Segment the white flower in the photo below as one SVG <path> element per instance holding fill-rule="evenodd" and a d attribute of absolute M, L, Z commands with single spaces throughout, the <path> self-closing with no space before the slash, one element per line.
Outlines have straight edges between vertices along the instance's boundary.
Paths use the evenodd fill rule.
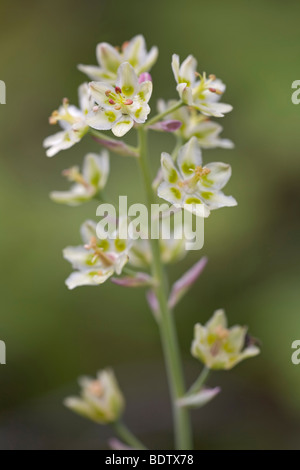
<path fill-rule="evenodd" d="M 227 327 L 227 319 L 224 310 L 217 310 L 209 321 L 205 326 L 198 324 L 195 325 L 195 333 L 194 340 L 192 344 L 192 355 L 204 363 L 209 369 L 223 369 L 228 370 L 232 368 L 241 361 L 247 358 L 255 356 L 260 352 L 259 348 L 250 342 L 249 346 L 247 339 L 247 327 L 235 326 L 229 329 Z"/>
<path fill-rule="evenodd" d="M 79 70 L 86 74 L 90 79 L 104 81 L 115 85 L 115 83 L 119 66 L 124 62 L 129 62 L 133 67 L 138 76 L 144 72 L 148 72 L 157 60 L 158 52 L 158 47 L 152 47 L 149 53 L 147 51 L 144 36 L 138 35 L 133 38 L 128 42 L 124 43 L 120 51 L 116 48 L 109 44 L 104 42 L 97 45 L 96 51 L 96 55 L 99 66 L 78 65 Z"/>
<path fill-rule="evenodd" d="M 91 94 L 97 105 L 89 115 L 87 121 L 90 126 L 98 130 L 107 130 L 111 129 L 115 136 L 120 137 L 127 133 L 132 127 L 134 122 L 141 123 L 145 122 L 150 111 L 148 103 L 152 93 L 152 81 L 146 81 L 139 83 L 138 78 L 132 66 L 127 61 L 119 67 L 117 77 L 116 86 L 113 87 L 103 82 L 94 82 L 90 83 Z"/>
<path fill-rule="evenodd" d="M 203 167 L 202 162 L 201 151 L 196 137 L 192 137 L 179 151 L 177 159 L 178 170 L 170 154 L 162 153 L 161 164 L 164 181 L 158 186 L 158 196 L 174 205 L 176 207 L 183 207 L 192 212 L 200 214 L 202 208 L 202 213 L 206 218 L 212 210 L 227 206 L 235 206 L 238 202 L 231 196 L 225 196 L 221 190 L 226 184 L 230 178 L 231 174 L 231 166 L 220 162 L 210 163 Z"/>
<path fill-rule="evenodd" d="M 46 154 L 48 157 L 52 157 L 62 150 L 66 150 L 79 142 L 88 131 L 88 126 L 86 122 L 86 117 L 91 108 L 91 103 L 88 84 L 84 83 L 79 88 L 78 95 L 79 93 L 79 108 L 73 105 L 70 105 L 67 99 L 63 99 L 63 105 L 58 110 L 53 112 L 49 120 L 50 124 L 54 124 L 59 123 L 63 130 L 45 139 L 43 143 L 43 147 L 47 149 Z"/>
<path fill-rule="evenodd" d="M 96 223 L 92 221 L 86 221 L 81 228 L 81 235 L 83 240 L 84 246 L 68 247 L 63 251 L 63 257 L 71 263 L 75 271 L 70 275 L 66 281 L 66 285 L 71 290 L 79 286 L 90 285 L 99 285 L 103 283 L 115 273 L 120 275 L 124 266 L 128 261 L 128 251 L 130 247 L 130 241 L 118 238 L 118 230 L 110 235 L 109 238 L 105 238 L 101 239 L 97 238 L 96 229 Z M 124 222 L 120 217 L 119 226 Z"/>
<path fill-rule="evenodd" d="M 205 72 L 202 76 L 197 73 L 197 61 L 193 56 L 189 55 L 180 66 L 179 56 L 174 53 L 172 60 L 172 67 L 175 79 L 177 83 L 177 90 L 181 99 L 184 103 L 194 107 L 203 113 L 203 114 L 208 116 L 223 117 L 225 113 L 232 111 L 232 106 L 224 103 L 219 103 L 220 96 L 224 93 L 226 87 L 221 80 L 217 79 L 214 75 L 210 75 L 207 79 Z"/>
<path fill-rule="evenodd" d="M 174 112 L 168 115 L 164 120 L 170 120 L 180 121 L 182 124 L 180 128 L 174 133 L 179 136 L 185 141 L 189 140 L 192 136 L 196 137 L 201 148 L 205 148 L 205 149 L 218 147 L 227 148 L 233 148 L 234 146 L 233 142 L 228 139 L 224 139 L 220 138 L 220 134 L 223 130 L 222 126 L 215 122 L 211 121 L 200 113 L 194 108 L 185 106 L 178 109 Z M 173 100 L 166 102 L 162 99 L 158 101 L 158 109 L 159 113 L 163 113 L 177 102 Z"/>
<path fill-rule="evenodd" d="M 109 170 L 109 154 L 104 149 L 100 155 L 92 153 L 87 154 L 84 159 L 82 173 L 80 171 L 78 167 L 73 167 L 67 170 L 64 170 L 63 175 L 67 177 L 69 181 L 76 183 L 71 187 L 69 191 L 55 191 L 50 194 L 51 199 L 58 203 L 66 204 L 72 206 L 76 206 L 90 200 L 104 188 L 107 181 Z"/>
<path fill-rule="evenodd" d="M 64 402 L 65 406 L 82 416 L 100 424 L 108 424 L 119 420 L 123 412 L 125 403 L 124 398 L 116 380 L 113 370 L 107 369 L 98 372 L 96 380 L 88 377 L 83 377 L 78 381 L 81 388 L 80 397 L 69 397 Z"/>

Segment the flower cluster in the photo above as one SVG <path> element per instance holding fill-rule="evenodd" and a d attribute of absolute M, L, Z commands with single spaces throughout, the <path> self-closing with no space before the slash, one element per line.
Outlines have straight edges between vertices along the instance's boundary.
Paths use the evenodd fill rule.
<path fill-rule="evenodd" d="M 173 55 L 172 64 L 179 100 L 158 100 L 158 115 L 148 119 L 151 110 L 149 104 L 153 88 L 150 71 L 158 56 L 158 48 L 153 46 L 148 53 L 143 36 L 138 35 L 118 48 L 104 42 L 98 44 L 96 51 L 98 65 L 79 65 L 79 69 L 92 81 L 79 86 L 79 107 L 72 105 L 64 98 L 62 105 L 50 116 L 50 124 L 60 124 L 61 130 L 43 141 L 47 156 L 51 157 L 75 145 L 85 136 L 90 135 L 94 141 L 106 148 L 99 153 L 88 153 L 83 159 L 82 167 L 76 165 L 63 171 L 63 175 L 72 183 L 70 190 L 53 192 L 49 195 L 53 201 L 75 207 L 93 200 L 104 201 L 103 189 L 107 186 L 110 168 L 109 150 L 119 155 L 137 158 L 140 164 L 148 201 L 148 212 L 154 201 L 167 200 L 165 212 L 155 216 L 163 230 L 164 224 L 169 224 L 169 238 L 137 239 L 128 233 L 128 216 L 120 212 L 114 219 L 114 229 L 105 231 L 101 224 L 87 219 L 81 227 L 82 245 L 66 247 L 62 255 L 72 265 L 73 271 L 65 283 L 70 290 L 80 286 L 99 286 L 109 279 L 120 287 L 148 287 L 146 295 L 150 307 L 158 323 L 165 348 L 170 348 L 169 354 L 176 362 L 177 348 L 175 330 L 171 335 L 173 318 L 171 312 L 201 275 L 207 263 L 204 256 L 176 281 L 168 292 L 163 265 L 182 260 L 186 252 L 187 233 L 177 226 L 175 215 L 187 210 L 191 221 L 191 233 L 193 222 L 209 216 L 216 209 L 235 206 L 237 202 L 233 196 L 224 195 L 223 190 L 231 178 L 231 165 L 221 162 L 203 162 L 202 151 L 218 147 L 230 149 L 234 144 L 228 139 L 221 138 L 222 126 L 210 117 L 220 118 L 233 109 L 231 105 L 219 102 L 226 89 L 224 83 L 214 75 L 197 72 L 197 60 L 190 54 L 181 64 L 178 55 Z M 205 326 L 197 323 L 191 353 L 204 364 L 204 371 L 189 390 L 183 395 L 184 384 L 179 372 L 180 365 L 169 371 L 175 413 L 184 413 L 184 408 L 204 406 L 220 392 L 219 386 L 213 389 L 203 388 L 208 369 L 230 369 L 244 359 L 259 354 L 259 349 L 248 336 L 246 327 L 227 328 L 227 320 L 223 310 L 217 310 Z M 124 399 L 112 371 L 104 370 L 99 372 L 96 380 L 85 378 L 80 380 L 81 396 L 68 398 L 64 403 L 73 411 L 100 424 L 114 424 L 130 446 L 143 447 L 123 426 L 120 421 L 124 408 Z M 153 183 L 149 171 L 145 136 L 148 131 L 173 132 L 176 141 L 172 154 L 162 152 L 160 169 Z M 138 129 L 139 145 L 134 147 L 121 138 L 132 129 Z M 189 443 L 182 441 L 179 448 L 191 448 Z M 174 423 L 187 422 L 187 416 L 182 420 L 176 419 Z M 188 432 L 182 433 L 177 430 L 177 436 L 188 436 Z M 153 226 L 154 216 L 147 221 Z M 141 222 L 140 233 L 145 230 Z"/>

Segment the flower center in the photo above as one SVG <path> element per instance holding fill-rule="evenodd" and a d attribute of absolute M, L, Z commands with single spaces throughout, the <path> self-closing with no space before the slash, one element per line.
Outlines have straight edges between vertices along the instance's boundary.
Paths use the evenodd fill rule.
<path fill-rule="evenodd" d="M 191 178 L 185 180 L 179 183 L 180 188 L 181 187 L 185 187 L 186 190 L 190 190 L 192 192 L 194 191 L 199 181 L 204 177 L 208 175 L 211 171 L 210 169 L 200 166 L 198 166 L 193 170 Z"/>
<path fill-rule="evenodd" d="M 94 380 L 96 381 L 91 382 L 88 387 L 88 392 L 89 392 L 94 396 L 98 398 L 100 398 L 103 396 L 104 390 L 102 385 L 98 380 Z"/>
<path fill-rule="evenodd" d="M 91 188 L 91 187 L 87 181 L 85 180 L 83 176 L 80 172 L 78 167 L 77 166 L 73 166 L 75 167 L 72 167 L 63 171 L 62 174 L 64 176 L 71 182 L 75 182 L 82 185 L 83 186 L 88 190 L 92 189 Z"/>
<path fill-rule="evenodd" d="M 78 122 L 80 122 L 81 118 L 81 117 L 78 116 L 76 117 L 69 112 L 69 100 L 66 98 L 64 98 L 61 113 L 57 110 L 53 111 L 53 112 L 49 119 L 49 124 L 54 125 L 58 123 L 58 121 L 64 121 L 72 125 Z"/>
<path fill-rule="evenodd" d="M 222 91 L 216 88 L 211 86 L 214 81 L 216 80 L 216 76 L 214 75 L 209 75 L 208 79 L 207 80 L 206 75 L 205 71 L 202 75 L 197 72 L 196 71 L 196 75 L 200 78 L 200 81 L 198 85 L 193 91 L 193 95 L 199 99 L 205 99 L 205 93 L 207 90 L 218 95 L 222 95 L 223 93 Z"/>
<path fill-rule="evenodd" d="M 128 113 L 127 107 L 132 105 L 134 101 L 127 96 L 132 95 L 133 91 L 134 91 L 132 87 L 128 86 L 130 87 L 123 87 L 122 91 L 120 87 L 115 87 L 115 91 L 113 93 L 111 90 L 107 90 L 105 94 L 108 98 L 108 103 L 116 110 L 122 110 L 123 113 L 126 114 Z"/>
<path fill-rule="evenodd" d="M 104 266 L 108 268 L 114 265 L 113 261 L 108 255 L 104 253 L 103 248 L 99 247 L 97 243 L 97 239 L 96 237 L 92 237 L 89 244 L 85 245 L 84 248 L 88 250 L 92 250 L 94 252 L 94 256 L 92 262 L 93 263 L 98 259 L 102 262 Z"/>

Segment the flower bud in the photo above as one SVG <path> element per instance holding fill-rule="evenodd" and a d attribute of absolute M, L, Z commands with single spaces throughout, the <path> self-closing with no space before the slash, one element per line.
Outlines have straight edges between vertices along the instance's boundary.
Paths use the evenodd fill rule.
<path fill-rule="evenodd" d="M 124 410 L 124 399 L 112 370 L 106 369 L 97 373 L 97 379 L 91 379 L 87 377 L 80 378 L 79 382 L 81 389 L 80 397 L 69 397 L 63 403 L 69 408 L 80 415 L 100 424 L 108 424 L 118 421 Z"/>

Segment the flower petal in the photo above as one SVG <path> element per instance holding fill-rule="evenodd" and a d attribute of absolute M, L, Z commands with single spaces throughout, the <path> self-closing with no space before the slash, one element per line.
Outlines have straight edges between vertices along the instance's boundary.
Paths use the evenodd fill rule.
<path fill-rule="evenodd" d="M 71 290 L 77 287 L 82 286 L 86 286 L 91 285 L 89 286 L 99 285 L 105 282 L 109 277 L 113 275 L 113 269 L 111 270 L 105 271 L 105 273 L 101 275 L 96 271 L 84 272 L 77 271 L 72 273 L 67 279 L 66 282 L 67 287 Z"/>
<path fill-rule="evenodd" d="M 180 82 L 179 79 L 180 61 L 179 56 L 177 54 L 173 54 L 172 59 L 172 68 L 174 76 L 175 79 L 178 84 Z"/>
<path fill-rule="evenodd" d="M 160 198 L 164 199 L 172 204 L 176 206 L 183 206 L 184 194 L 178 187 L 166 182 L 164 182 L 160 184 L 158 188 L 157 193 Z"/>
<path fill-rule="evenodd" d="M 151 97 L 153 89 L 153 85 L 151 81 L 145 81 L 141 83 L 140 86 L 138 93 L 138 97 L 141 102 L 148 103 Z"/>
<path fill-rule="evenodd" d="M 97 66 L 79 64 L 77 68 L 83 73 L 87 75 L 91 80 L 100 81 L 104 81 L 104 80 L 110 83 L 112 83 L 115 81 L 116 75 L 115 73 L 112 73 L 107 70 L 101 68 Z"/>
<path fill-rule="evenodd" d="M 70 191 L 54 191 L 50 193 L 50 198 L 55 202 L 61 204 L 66 204 L 70 206 L 77 206 L 89 200 L 93 197 L 93 193 L 89 192 L 83 185 L 77 184 L 72 187 Z"/>
<path fill-rule="evenodd" d="M 98 130 L 107 130 L 111 129 L 114 124 L 118 121 L 122 115 L 120 111 L 112 110 L 98 109 L 97 111 L 93 111 L 89 113 L 86 119 L 86 123 L 91 127 Z"/>
<path fill-rule="evenodd" d="M 152 67 L 156 61 L 158 56 L 158 48 L 155 46 L 151 48 L 151 49 L 147 55 L 141 66 L 137 67 L 137 72 L 140 74 L 149 71 Z"/>
<path fill-rule="evenodd" d="M 163 177 L 165 181 L 171 184 L 176 184 L 180 178 L 177 170 L 175 166 L 174 162 L 172 158 L 168 153 L 164 152 L 163 152 L 161 156 L 161 166 L 163 174 Z"/>
<path fill-rule="evenodd" d="M 109 91 L 113 93 L 114 93 L 114 89 L 109 85 L 106 83 L 102 82 L 98 82 L 92 81 L 89 85 L 91 95 L 95 102 L 102 106 L 108 108 L 106 109 L 111 109 L 111 105 L 109 103 L 109 99 L 106 93 Z"/>
<path fill-rule="evenodd" d="M 144 37 L 142 35 L 138 35 L 134 37 L 126 44 L 124 51 L 124 59 L 130 63 L 134 68 L 138 66 L 139 63 L 143 60 L 146 55 L 146 46 Z"/>
<path fill-rule="evenodd" d="M 77 246 L 75 247 L 68 247 L 63 250 L 63 257 L 68 261 L 69 261 L 74 269 L 81 269 L 85 270 L 90 269 L 93 265 L 91 261 L 93 256 L 94 255 L 82 246 Z M 97 264 L 100 268 L 101 264 L 97 261 L 93 264 L 95 265 Z"/>
<path fill-rule="evenodd" d="M 113 124 L 112 129 L 113 134 L 118 137 L 121 137 L 127 133 L 133 126 L 133 119 L 129 116 L 124 115 L 124 116 L 120 118 L 117 122 Z"/>
<path fill-rule="evenodd" d="M 82 239 L 84 244 L 89 244 L 92 238 L 95 237 L 97 238 L 96 229 L 97 225 L 94 221 L 90 220 L 86 220 L 81 226 L 80 231 Z"/>
<path fill-rule="evenodd" d="M 205 168 L 209 169 L 210 173 L 202 177 L 200 183 L 199 183 L 204 190 L 208 188 L 220 190 L 226 185 L 230 178 L 232 173 L 230 165 L 220 162 L 214 162 L 206 165 L 205 164 Z"/>
<path fill-rule="evenodd" d="M 192 104 L 204 114 L 204 115 L 218 117 L 224 117 L 224 113 L 225 114 L 229 112 L 232 111 L 233 107 L 231 105 L 223 103 L 204 102 L 200 101 L 196 102 Z"/>
<path fill-rule="evenodd" d="M 121 64 L 118 70 L 116 85 L 121 88 L 123 94 L 128 98 L 130 98 L 136 95 L 139 89 L 138 77 L 137 77 L 136 73 L 133 68 L 127 61 Z"/>
<path fill-rule="evenodd" d="M 106 184 L 109 172 L 109 153 L 105 150 L 99 155 L 94 153 L 90 153 L 86 155 L 84 160 L 83 167 L 83 176 L 86 181 L 98 191 L 104 188 L 105 184 Z"/>
<path fill-rule="evenodd" d="M 184 103 L 190 106 L 194 105 L 193 100 L 192 92 L 192 88 L 187 85 L 187 83 L 180 83 L 176 88 L 176 89 L 178 92 L 180 97 Z"/>
<path fill-rule="evenodd" d="M 202 164 L 201 150 L 196 137 L 192 137 L 184 146 L 180 148 L 178 156 L 178 164 L 182 174 L 184 178 L 190 177 L 192 172 L 194 171 L 197 166 L 201 166 Z"/>
<path fill-rule="evenodd" d="M 90 111 L 91 107 L 91 98 L 89 86 L 86 82 L 79 86 L 78 93 L 78 100 L 80 107 L 80 108 L 84 115 L 85 115 Z"/>
<path fill-rule="evenodd" d="M 183 62 L 180 67 L 179 72 L 179 82 L 181 83 L 185 83 L 189 86 L 193 85 L 195 81 L 195 74 L 197 67 L 197 60 L 191 55 L 189 55 Z"/>
<path fill-rule="evenodd" d="M 97 45 L 96 50 L 96 55 L 99 65 L 105 69 L 111 72 L 116 73 L 122 61 L 121 57 L 118 51 L 111 45 L 107 43 L 103 42 Z"/>
<path fill-rule="evenodd" d="M 224 193 L 220 191 L 211 191 L 207 190 L 209 191 L 203 191 L 199 194 L 201 194 L 201 198 L 202 200 L 205 204 L 211 210 L 217 209 L 223 207 L 233 207 L 237 205 L 237 202 L 233 196 L 228 196 L 224 195 Z"/>
<path fill-rule="evenodd" d="M 71 147 L 80 141 L 80 137 L 76 136 L 78 135 L 71 129 L 67 131 L 62 131 L 55 134 L 46 138 L 43 143 L 44 148 L 48 148 L 45 154 L 49 157 L 53 157 L 62 150 L 65 150 Z"/>
<path fill-rule="evenodd" d="M 225 329 L 227 328 L 227 320 L 225 312 L 223 309 L 219 309 L 215 311 L 211 319 L 206 323 L 205 327 L 209 330 L 213 331 L 214 330 L 219 326 Z"/>
<path fill-rule="evenodd" d="M 139 100 L 135 101 L 134 102 L 134 103 L 128 107 L 128 113 L 136 123 L 143 123 L 146 121 L 147 117 L 150 112 L 150 108 L 148 104 L 141 102 Z"/>

